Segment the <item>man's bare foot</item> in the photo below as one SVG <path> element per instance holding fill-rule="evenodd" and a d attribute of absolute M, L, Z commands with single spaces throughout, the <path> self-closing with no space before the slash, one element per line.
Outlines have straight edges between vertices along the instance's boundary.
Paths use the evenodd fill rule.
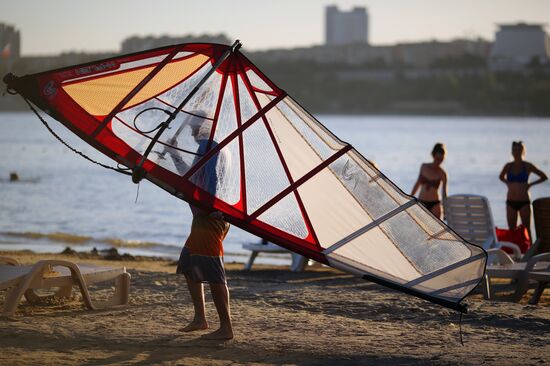
<path fill-rule="evenodd" d="M 184 327 L 178 330 L 184 332 L 190 332 L 199 330 L 203 330 L 208 328 L 208 325 L 206 321 L 199 321 L 193 320 L 192 322 L 185 327 Z"/>
<path fill-rule="evenodd" d="M 229 329 L 221 328 L 211 333 L 201 336 L 202 339 L 211 340 L 229 340 L 233 338 L 233 334 L 232 329 Z"/>

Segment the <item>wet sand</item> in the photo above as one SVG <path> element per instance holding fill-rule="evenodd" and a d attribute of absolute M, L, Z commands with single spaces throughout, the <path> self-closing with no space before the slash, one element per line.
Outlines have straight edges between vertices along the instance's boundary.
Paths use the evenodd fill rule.
<path fill-rule="evenodd" d="M 460 342 L 458 313 L 427 302 L 325 267 L 315 267 L 304 273 L 292 273 L 283 267 L 258 266 L 251 272 L 240 271 L 242 264 L 227 264 L 234 325 L 235 339 L 224 342 L 206 341 L 198 338 L 207 332 L 183 333 L 177 331 L 192 318 L 192 306 L 182 278 L 173 274 L 176 268 L 172 262 L 161 260 L 139 260 L 109 261 L 81 258 L 71 255 L 40 255 L 29 252 L 2 252 L 0 256 L 11 256 L 23 263 L 31 263 L 46 257 L 115 266 L 126 266 L 132 277 L 130 302 L 127 306 L 95 311 L 88 311 L 77 298 L 67 302 L 35 306 L 22 302 L 14 318 L 0 320 L 0 365 L 109 365 L 237 365 L 241 364 L 270 365 L 274 364 L 325 365 L 540 365 L 550 364 L 550 289 L 546 291 L 538 306 L 527 305 L 533 289 L 517 304 L 501 298 L 497 301 L 484 301 L 479 291 L 467 299 L 471 312 L 462 318 L 463 347 Z M 207 289 L 207 314 L 212 329 L 216 329 L 218 320 Z M 105 300 L 111 290 L 108 286 L 99 287 L 93 286 L 93 297 Z M 503 284 L 496 289 L 510 292 L 513 287 Z"/>

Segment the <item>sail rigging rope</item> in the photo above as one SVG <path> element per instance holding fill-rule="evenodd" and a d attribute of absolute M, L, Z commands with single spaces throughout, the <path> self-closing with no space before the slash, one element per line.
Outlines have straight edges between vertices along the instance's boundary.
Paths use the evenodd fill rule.
<path fill-rule="evenodd" d="M 463 341 L 462 324 L 462 317 L 463 313 L 461 312 L 460 311 L 459 326 L 460 342 L 463 347 L 464 345 Z"/>
<path fill-rule="evenodd" d="M 159 123 L 157 126 L 150 130 L 146 131 L 139 128 L 136 123 L 139 116 L 143 114 L 144 112 L 152 110 L 158 110 L 163 112 L 170 116 L 171 112 L 161 108 L 157 107 L 151 107 L 149 108 L 143 109 L 143 110 L 136 114 L 133 120 L 133 124 L 136 130 L 141 133 L 141 134 L 146 135 L 155 131 L 162 127 L 164 122 Z M 169 125 L 166 129 L 170 129 Z"/>
<path fill-rule="evenodd" d="M 119 173 L 127 175 L 131 175 L 130 168 L 124 168 L 120 167 L 120 163 L 117 167 L 110 166 L 97 161 L 91 158 L 82 152 L 76 149 L 71 146 L 66 142 L 57 134 L 53 130 L 46 121 L 38 112 L 27 98 L 23 97 L 23 98 L 31 110 L 39 119 L 45 126 L 52 135 L 64 145 L 72 151 L 77 154 L 81 156 L 89 161 L 102 167 L 108 169 L 115 171 Z"/>
<path fill-rule="evenodd" d="M 167 148 L 173 148 L 181 152 L 197 156 L 202 156 L 202 154 L 184 149 L 177 147 L 177 138 L 186 125 L 187 124 L 183 123 L 173 136 L 172 138 L 167 141 L 167 143 L 161 143 L 165 145 L 163 152 L 151 151 L 163 158 L 167 151 Z M 143 110 L 136 114 L 133 120 L 133 125 L 135 129 L 145 137 L 152 138 L 148 134 L 158 130 L 160 128 L 166 124 L 166 122 L 160 122 L 157 126 L 150 130 L 146 131 L 139 128 L 137 124 L 137 120 L 144 112 L 152 110 L 159 110 L 165 113 L 170 116 L 171 112 L 167 110 L 157 107 L 150 107 Z M 166 129 L 171 129 L 171 127 L 167 125 Z"/>

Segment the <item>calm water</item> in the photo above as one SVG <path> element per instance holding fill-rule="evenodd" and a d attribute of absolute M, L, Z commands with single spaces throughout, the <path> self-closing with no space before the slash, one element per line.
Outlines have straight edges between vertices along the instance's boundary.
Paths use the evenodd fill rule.
<path fill-rule="evenodd" d="M 29 113 L 0 113 L 0 249 L 32 249 L 36 251 L 58 251 L 69 245 L 79 250 L 108 247 L 119 245 L 122 251 L 139 254 L 176 257 L 190 229 L 191 215 L 188 205 L 146 181 L 141 184 L 137 203 L 135 203 L 137 186 L 131 183 L 130 178 L 94 165 L 73 153 L 54 139 L 35 116 Z M 505 186 L 497 179 L 501 168 L 510 158 L 509 149 L 512 140 L 523 140 L 527 147 L 527 158 L 545 172 L 550 173 L 550 119 L 520 118 L 373 116 L 319 116 L 320 120 L 340 138 L 352 144 L 369 159 L 375 161 L 381 170 L 408 193 L 417 177 L 420 164 L 430 160 L 429 154 L 434 143 L 440 141 L 446 144 L 449 153 L 444 164 L 449 176 L 449 194 L 464 193 L 485 195 L 489 198 L 497 226 L 505 226 Z M 245 261 L 247 252 L 241 249 L 242 243 L 259 239 L 233 226 L 225 242 L 226 261 Z M 101 162 L 112 163 L 67 131 L 59 123 L 52 121 L 51 126 L 73 146 Z M 531 188 L 532 199 L 550 195 L 550 184 L 546 183 Z M 258 262 L 285 263 L 287 258 L 259 257 Z M 8 178 L 11 171 L 17 171 L 22 181 L 17 183 L 9 183 Z"/>

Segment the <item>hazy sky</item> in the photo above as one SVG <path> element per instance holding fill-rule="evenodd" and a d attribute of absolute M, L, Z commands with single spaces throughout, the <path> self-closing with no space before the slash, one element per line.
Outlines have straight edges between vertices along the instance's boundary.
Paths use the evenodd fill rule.
<path fill-rule="evenodd" d="M 341 9 L 348 10 L 355 5 L 367 6 L 369 13 L 369 39 L 372 44 L 388 44 L 400 42 L 437 39 L 446 40 L 458 37 L 482 37 L 493 40 L 497 23 L 525 22 L 550 23 L 550 0 L 343 0 L 339 1 L 321 0 L 233 0 L 229 1 L 213 0 L 46 0 L 0 0 L 0 22 L 13 24 L 21 31 L 23 55 L 52 54 L 70 50 L 85 51 L 117 51 L 122 40 L 131 35 L 167 34 L 171 35 L 224 33 L 231 38 L 239 38 L 244 44 L 245 49 L 255 50 L 268 48 L 305 46 L 324 43 L 324 6 L 337 3 Z"/>

